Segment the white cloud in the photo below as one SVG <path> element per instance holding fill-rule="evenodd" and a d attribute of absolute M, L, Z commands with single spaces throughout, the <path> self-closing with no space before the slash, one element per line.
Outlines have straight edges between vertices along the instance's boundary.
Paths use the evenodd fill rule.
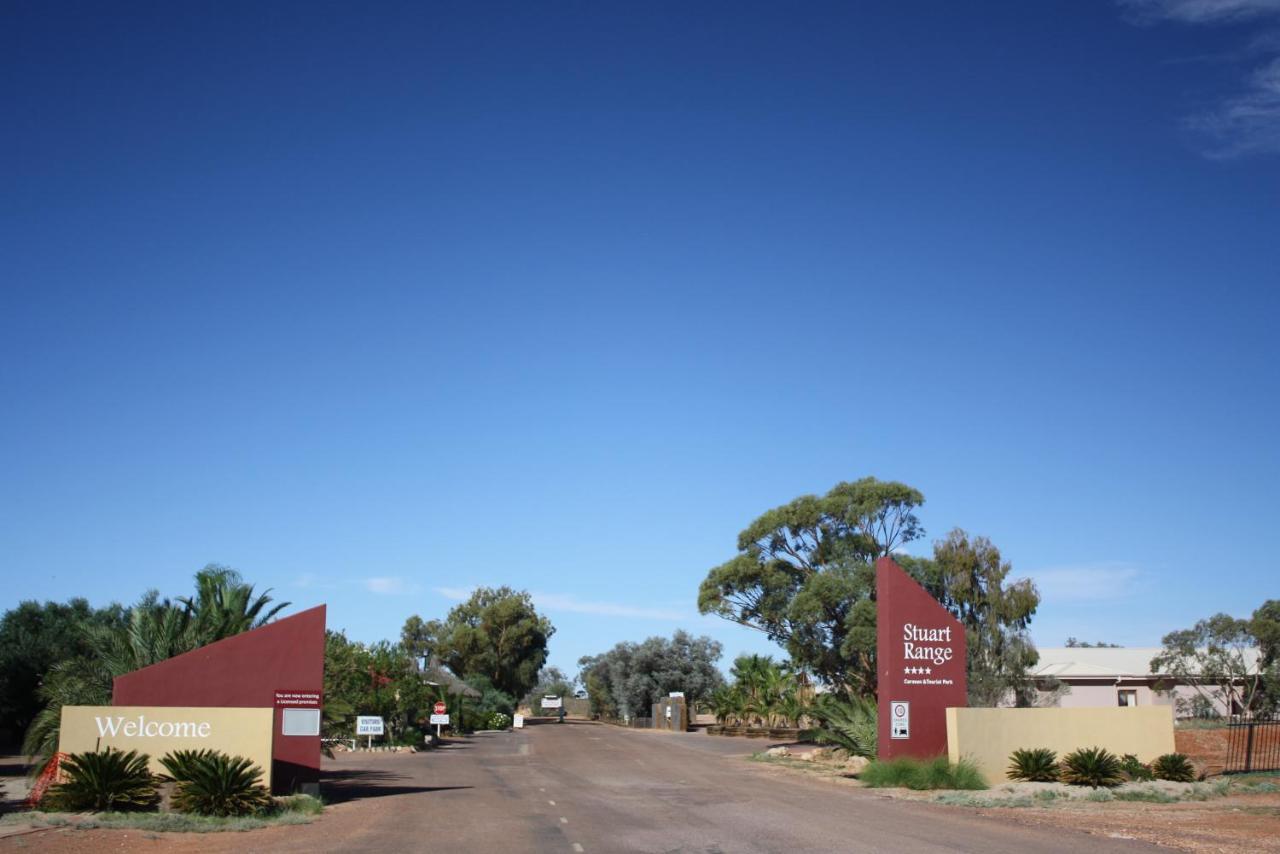
<path fill-rule="evenodd" d="M 1100 562 L 1091 564 L 1051 567 L 1031 572 L 1030 576 L 1040 591 L 1042 602 L 1046 604 L 1096 602 L 1128 598 L 1136 593 L 1142 573 L 1135 565 L 1124 562 Z"/>
<path fill-rule="evenodd" d="M 1280 35 L 1270 29 L 1253 37 L 1236 58 L 1268 58 L 1250 73 L 1244 90 L 1221 99 L 1217 105 L 1186 118 L 1185 125 L 1208 141 L 1202 153 L 1212 159 L 1226 159 L 1259 154 L 1280 154 Z M 1280 0 L 1118 0 L 1121 6 L 1138 22 L 1175 21 L 1186 24 L 1222 24 L 1269 17 L 1280 19 Z"/>
<path fill-rule="evenodd" d="M 309 588 L 315 586 L 319 579 L 317 575 L 313 573 L 305 572 L 297 575 L 291 582 L 291 586 L 299 588 Z"/>
<path fill-rule="evenodd" d="M 1119 0 L 1121 6 L 1135 18 L 1142 21 L 1171 20 L 1187 23 L 1221 23 L 1244 20 L 1274 14 L 1280 14 L 1280 0 Z"/>
<path fill-rule="evenodd" d="M 675 609 L 641 607 L 624 604 L 604 602 L 582 601 L 571 595 L 565 594 L 535 592 L 531 594 L 538 608 L 550 612 L 565 612 L 617 617 L 673 621 L 689 620 L 694 618 L 693 614 Z"/>
<path fill-rule="evenodd" d="M 539 592 L 531 592 L 536 608 L 546 612 L 577 613 L 604 616 L 672 621 L 696 621 L 699 615 L 677 609 L 642 607 L 627 604 L 581 600 L 571 594 Z M 446 599 L 461 601 L 469 599 L 476 587 L 434 587 L 434 591 Z"/>
<path fill-rule="evenodd" d="M 363 579 L 363 584 L 369 592 L 382 595 L 394 595 L 414 593 L 418 591 L 418 586 L 407 581 L 401 577 L 372 577 Z"/>
<path fill-rule="evenodd" d="M 1214 159 L 1225 159 L 1249 154 L 1280 153 L 1280 56 L 1266 65 L 1256 70 L 1250 79 L 1251 90 L 1227 99 L 1217 108 L 1188 119 L 1189 126 L 1213 139 L 1216 144 L 1205 152 Z"/>

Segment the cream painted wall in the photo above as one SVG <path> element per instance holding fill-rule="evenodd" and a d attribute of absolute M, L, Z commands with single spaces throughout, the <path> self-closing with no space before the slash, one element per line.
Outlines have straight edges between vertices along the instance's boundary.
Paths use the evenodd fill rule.
<path fill-rule="evenodd" d="M 270 787 L 274 709 L 266 708 L 86 706 L 62 706 L 59 751 L 66 753 L 79 753 L 107 747 L 136 751 L 149 755 L 152 773 L 165 771 L 158 759 L 171 751 L 181 749 L 210 749 L 248 758 L 263 770 L 263 784 Z M 144 730 L 156 731 L 149 724 L 172 724 L 176 723 L 207 724 L 205 736 L 181 737 L 139 734 L 125 735 L 124 724 L 138 722 L 141 717 Z M 118 718 L 123 719 L 114 736 L 105 724 Z"/>
<path fill-rule="evenodd" d="M 1133 753 L 1144 763 L 1175 750 L 1172 707 L 1140 705 L 1136 707 L 1080 708 L 947 708 L 948 754 L 953 763 L 964 757 L 974 760 L 989 783 L 995 785 L 1005 780 L 1010 753 L 1019 748 L 1050 748 L 1061 757 L 1075 749 L 1094 746 L 1103 747 L 1118 755 Z"/>

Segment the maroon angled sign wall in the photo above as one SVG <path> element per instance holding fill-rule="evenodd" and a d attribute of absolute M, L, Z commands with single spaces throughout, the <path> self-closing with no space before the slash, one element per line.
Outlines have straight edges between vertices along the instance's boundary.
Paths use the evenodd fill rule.
<path fill-rule="evenodd" d="M 276 792 L 312 791 L 319 784 L 321 741 L 318 727 L 323 688 L 326 608 L 322 605 L 115 678 L 113 692 L 113 705 L 156 706 L 275 707 L 274 722 L 272 784 Z M 300 734 L 285 727 L 286 713 L 311 710 L 313 727 Z"/>
<path fill-rule="evenodd" d="M 966 647 L 964 627 L 889 557 L 876 561 L 878 704 L 878 756 L 884 760 L 902 756 L 933 757 L 947 753 L 946 708 L 967 706 Z"/>

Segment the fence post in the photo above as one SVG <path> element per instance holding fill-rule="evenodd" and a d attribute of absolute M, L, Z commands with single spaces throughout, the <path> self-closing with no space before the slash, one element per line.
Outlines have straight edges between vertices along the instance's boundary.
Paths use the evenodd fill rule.
<path fill-rule="evenodd" d="M 1253 721 L 1248 721 L 1247 725 L 1246 747 L 1245 751 L 1244 770 L 1246 773 L 1252 771 L 1252 759 L 1254 740 L 1254 735 L 1255 725 Z"/>

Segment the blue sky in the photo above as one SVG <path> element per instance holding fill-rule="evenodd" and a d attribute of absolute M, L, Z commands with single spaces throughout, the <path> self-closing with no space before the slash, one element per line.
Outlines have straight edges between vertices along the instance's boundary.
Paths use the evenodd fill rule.
<path fill-rule="evenodd" d="M 4 3 L 0 300 L 0 607 L 33 597 L 131 601 L 149 587 L 182 596 L 204 563 L 226 563 L 299 607 L 327 601 L 331 625 L 365 641 L 395 636 L 407 615 L 439 616 L 475 584 L 529 588 L 557 626 L 550 660 L 573 671 L 578 656 L 681 627 L 719 637 L 728 654 L 776 649 L 750 631 L 695 614 L 696 588 L 710 567 L 732 556 L 737 532 L 767 507 L 868 474 L 921 488 L 928 543 L 956 526 L 989 537 L 1045 594 L 1032 634 L 1044 646 L 1075 636 L 1142 646 L 1219 609 L 1242 615 L 1280 592 L 1272 538 L 1280 479 L 1276 438 L 1280 235 L 1280 5 L 1266 0 L 1124 2 L 796 4 L 188 4 Z"/>

